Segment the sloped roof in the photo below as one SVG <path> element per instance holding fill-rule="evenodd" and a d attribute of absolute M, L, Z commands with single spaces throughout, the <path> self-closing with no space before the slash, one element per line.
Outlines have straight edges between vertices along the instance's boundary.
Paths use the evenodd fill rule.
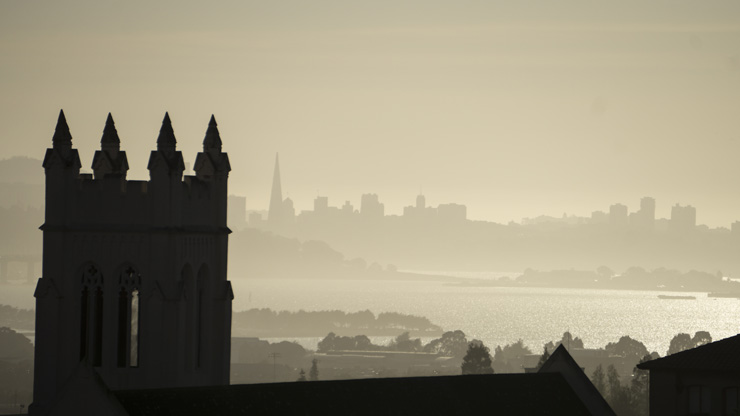
<path fill-rule="evenodd" d="M 49 407 L 48 411 L 42 413 L 49 416 L 80 415 L 95 415 L 126 416 L 127 412 L 108 389 L 104 382 L 93 368 L 86 361 L 81 361 L 53 401 Z"/>
<path fill-rule="evenodd" d="M 591 413 L 595 415 L 614 415 L 615 413 L 568 351 L 561 343 L 555 350 L 537 373 L 561 373 L 575 392 L 583 399 L 584 403 Z"/>
<path fill-rule="evenodd" d="M 130 416 L 166 415 L 248 415 L 252 414 L 389 415 L 471 414 L 480 411 L 497 414 L 516 415 L 586 415 L 591 414 L 560 373 L 535 373 L 424 377 L 301 382 L 121 391 L 113 392 Z"/>
<path fill-rule="evenodd" d="M 724 372 L 740 372 L 740 335 L 731 337 L 697 347 L 654 360 L 649 361 L 638 365 L 638 368 L 650 370 L 698 370 Z"/>

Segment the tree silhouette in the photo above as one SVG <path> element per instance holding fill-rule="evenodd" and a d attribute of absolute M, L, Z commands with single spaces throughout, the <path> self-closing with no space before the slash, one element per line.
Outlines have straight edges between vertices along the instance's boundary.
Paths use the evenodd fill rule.
<path fill-rule="evenodd" d="M 307 381 L 305 374 L 305 371 L 302 369 L 301 369 L 299 374 L 299 378 L 296 380 L 299 382 L 303 382 Z"/>
<path fill-rule="evenodd" d="M 693 348 L 703 345 L 707 344 L 712 342 L 712 338 L 709 332 L 705 331 L 697 331 L 692 339 L 693 344 L 694 344 Z"/>
<path fill-rule="evenodd" d="M 577 337 L 574 338 L 570 332 L 566 330 L 563 334 L 560 344 L 565 346 L 569 350 L 572 348 L 578 348 L 583 349 L 584 347 L 583 341 Z"/>
<path fill-rule="evenodd" d="M 602 366 L 600 363 L 596 368 L 592 374 L 591 379 L 592 383 L 597 389 L 604 398 L 607 394 L 607 388 L 606 384 L 604 371 Z"/>
<path fill-rule="evenodd" d="M 642 343 L 627 336 L 622 336 L 617 343 L 609 343 L 604 347 L 605 351 L 611 355 L 622 357 L 629 361 L 636 363 L 643 357 L 649 354 L 649 352 L 646 347 Z"/>
<path fill-rule="evenodd" d="M 390 350 L 412 352 L 422 351 L 422 346 L 421 341 L 419 338 L 412 340 L 410 337 L 409 332 L 404 332 L 391 341 L 388 347 L 389 351 Z"/>
<path fill-rule="evenodd" d="M 462 357 L 466 352 L 466 348 L 469 344 L 463 331 L 458 330 L 450 331 L 444 333 L 441 338 L 433 340 L 424 347 L 425 352 L 435 353 L 447 356 Z"/>
<path fill-rule="evenodd" d="M 632 414 L 639 416 L 647 416 L 649 413 L 649 377 L 648 370 L 643 370 L 636 367 L 633 370 L 633 376 L 630 387 L 632 402 Z M 654 359 L 651 355 L 646 355 L 640 360 L 640 364 Z"/>
<path fill-rule="evenodd" d="M 686 350 L 698 347 L 712 342 L 712 338 L 709 332 L 705 331 L 697 331 L 692 339 L 689 334 L 683 333 L 677 334 L 671 341 L 666 355 L 674 354 Z"/>
<path fill-rule="evenodd" d="M 463 375 L 474 374 L 493 374 L 494 372 L 491 366 L 491 356 L 488 348 L 484 346 L 482 342 L 477 340 L 474 340 L 468 344 L 467 352 L 463 358 L 461 367 Z"/>
<path fill-rule="evenodd" d="M 606 376 L 608 388 L 608 393 L 606 397 L 607 401 L 610 405 L 616 414 L 631 414 L 631 393 L 629 388 L 626 388 L 621 385 L 620 377 L 616 369 L 612 363 L 607 368 L 607 372 Z"/>
<path fill-rule="evenodd" d="M 319 372 L 317 366 L 318 360 L 314 358 L 312 361 L 312 365 L 310 370 L 309 373 L 309 380 L 312 381 L 318 381 L 319 379 Z"/>
<path fill-rule="evenodd" d="M 0 327 L 0 357 L 15 359 L 33 358 L 34 350 L 33 345 L 29 339 L 23 335 L 7 327 Z"/>
<path fill-rule="evenodd" d="M 685 333 L 679 333 L 670 341 L 669 348 L 666 355 L 670 355 L 689 349 L 693 348 L 694 344 L 692 340 L 690 335 Z"/>
<path fill-rule="evenodd" d="M 381 347 L 374 345 L 368 337 L 364 335 L 358 335 L 353 337 L 337 336 L 331 331 L 323 340 L 318 343 L 318 352 L 335 351 L 343 350 L 352 351 L 369 351 L 380 350 Z"/>
<path fill-rule="evenodd" d="M 569 331 L 565 331 L 560 341 L 553 343 L 552 341 L 548 342 L 545 346 L 549 351 L 554 351 L 559 345 L 563 345 L 570 351 L 571 348 L 576 348 L 583 349 L 584 347 L 583 341 L 578 337 L 574 337 Z"/>
<path fill-rule="evenodd" d="M 509 362 L 512 360 L 517 360 L 524 356 L 532 354 L 532 351 L 524 345 L 523 340 L 519 339 L 517 342 L 503 346 L 505 347 L 497 346 L 493 356 L 493 366 L 495 371 L 500 372 L 510 372 L 515 371 L 519 368 L 510 367 Z"/>
<path fill-rule="evenodd" d="M 619 376 L 618 372 L 613 364 L 610 364 L 607 368 L 607 381 L 609 396 L 613 396 L 619 388 L 621 388 L 620 376 Z"/>
<path fill-rule="evenodd" d="M 544 346 L 544 351 L 538 362 L 535 369 L 539 370 L 549 358 L 551 354 L 549 352 L 547 346 Z"/>

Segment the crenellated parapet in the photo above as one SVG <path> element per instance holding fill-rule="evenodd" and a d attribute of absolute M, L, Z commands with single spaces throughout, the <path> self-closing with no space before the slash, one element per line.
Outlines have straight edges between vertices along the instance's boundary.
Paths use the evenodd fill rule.
<path fill-rule="evenodd" d="M 172 229 L 193 227 L 212 232 L 228 232 L 226 225 L 227 185 L 230 166 L 228 155 L 222 151 L 222 143 L 215 118 L 211 117 L 203 143 L 203 152 L 197 154 L 193 176 L 184 176 L 185 165 L 182 153 L 176 149 L 177 142 L 169 115 L 165 114 L 157 141 L 157 148 L 150 153 L 148 165 L 150 176 L 149 181 L 127 180 L 128 160 L 126 152 L 121 149 L 121 143 L 111 113 L 107 118 L 101 141 L 101 148 L 95 152 L 92 164 L 93 174 L 79 174 L 80 162 L 78 152 L 72 145 L 72 138 L 63 111 L 59 117 L 53 140 L 53 147 L 47 150 L 44 166 L 47 173 L 47 204 L 54 207 L 52 215 L 47 216 L 45 227 L 60 227 L 71 226 L 94 230 L 112 226 L 121 227 Z"/>

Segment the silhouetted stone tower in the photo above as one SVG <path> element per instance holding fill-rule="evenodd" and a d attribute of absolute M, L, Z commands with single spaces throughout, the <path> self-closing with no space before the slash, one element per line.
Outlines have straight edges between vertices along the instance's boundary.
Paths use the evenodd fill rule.
<path fill-rule="evenodd" d="M 195 176 L 183 176 L 184 164 L 181 152 L 176 150 L 176 141 L 169 116 L 165 115 L 157 142 L 157 150 L 151 152 L 148 166 L 150 181 L 126 181 L 128 163 L 110 113 L 101 140 L 101 149 L 95 153 L 92 167 L 95 174 L 80 174 L 80 160 L 77 150 L 72 148 L 71 136 L 64 114 L 60 112 L 52 147 L 47 150 L 43 164 L 46 174 L 46 210 L 43 231 L 43 273 L 36 290 L 36 330 L 34 400 L 31 412 L 44 415 L 79 365 L 91 366 L 111 390 L 229 384 L 229 371 L 232 290 L 227 277 L 227 185 L 230 168 L 228 156 L 224 151 L 215 119 L 211 118 L 200 153 L 195 160 Z"/>

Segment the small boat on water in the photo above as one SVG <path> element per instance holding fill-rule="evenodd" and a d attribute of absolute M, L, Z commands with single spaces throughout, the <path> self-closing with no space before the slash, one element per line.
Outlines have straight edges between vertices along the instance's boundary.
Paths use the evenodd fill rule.
<path fill-rule="evenodd" d="M 721 298 L 740 298 L 740 293 L 732 292 L 711 292 L 706 296 L 710 297 Z"/>
<path fill-rule="evenodd" d="M 674 299 L 691 300 L 695 300 L 696 298 L 695 296 L 691 296 L 685 295 L 687 296 L 681 295 L 658 295 L 659 300 L 660 299 Z"/>

